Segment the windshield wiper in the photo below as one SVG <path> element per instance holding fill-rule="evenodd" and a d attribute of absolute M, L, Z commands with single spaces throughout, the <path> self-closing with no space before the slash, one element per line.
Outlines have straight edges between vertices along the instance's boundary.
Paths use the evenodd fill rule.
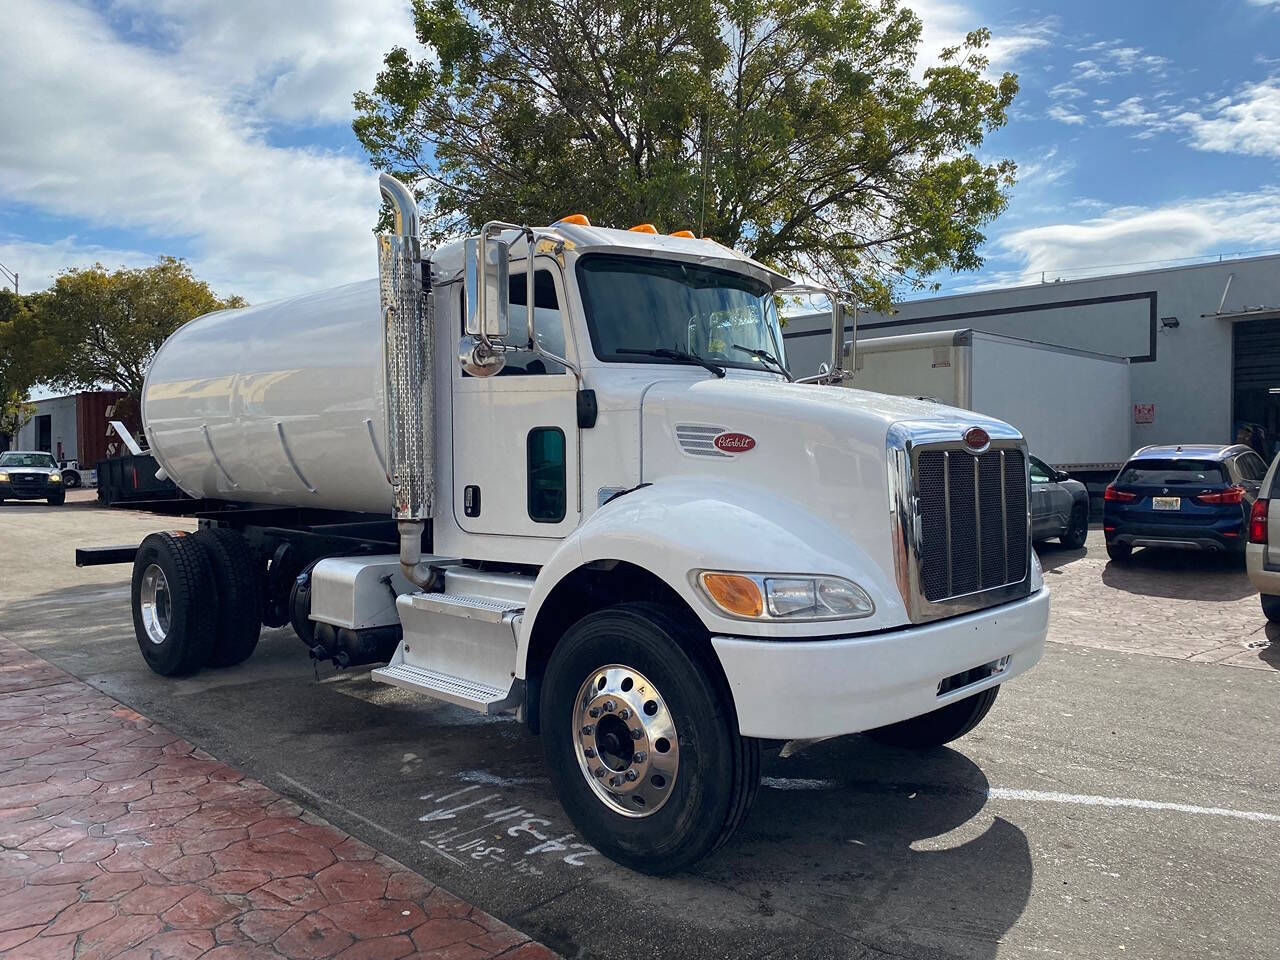
<path fill-rule="evenodd" d="M 613 352 L 620 354 L 642 355 L 669 359 L 677 362 L 700 365 L 720 378 L 725 377 L 726 373 L 725 368 L 707 359 L 686 351 L 668 348 L 655 348 L 651 349 L 637 348 L 618 348 Z"/>
<path fill-rule="evenodd" d="M 793 382 L 794 378 L 774 355 L 762 349 L 751 348 L 736 344 L 732 344 L 733 348 L 740 351 L 748 354 L 764 362 L 769 364 L 785 377 L 789 382 Z"/>

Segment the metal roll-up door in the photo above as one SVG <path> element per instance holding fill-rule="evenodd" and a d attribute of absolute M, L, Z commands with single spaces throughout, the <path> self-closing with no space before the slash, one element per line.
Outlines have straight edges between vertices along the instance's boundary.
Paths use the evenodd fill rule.
<path fill-rule="evenodd" d="M 1248 443 L 1268 458 L 1280 437 L 1280 316 L 1264 319 L 1240 321 L 1233 324 L 1233 440 Z M 1260 431 L 1261 437 L 1253 436 Z"/>

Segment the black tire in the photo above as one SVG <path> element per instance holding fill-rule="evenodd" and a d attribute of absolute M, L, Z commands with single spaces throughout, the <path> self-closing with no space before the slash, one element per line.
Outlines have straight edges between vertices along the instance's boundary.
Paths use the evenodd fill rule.
<path fill-rule="evenodd" d="M 1073 507 L 1069 524 L 1067 531 L 1059 538 L 1062 545 L 1069 549 L 1079 549 L 1085 545 L 1088 532 L 1088 516 L 1087 503 L 1076 503 Z"/>
<path fill-rule="evenodd" d="M 66 487 L 73 489 L 81 486 L 81 479 L 80 474 L 72 470 L 62 472 L 63 482 Z"/>
<path fill-rule="evenodd" d="M 51 505 L 57 506 L 65 504 L 66 493 L 65 489 L 61 489 L 47 497 L 47 502 Z"/>
<path fill-rule="evenodd" d="M 686 867 L 724 844 L 745 818 L 759 783 L 760 741 L 741 736 L 728 686 L 706 652 L 701 627 L 676 608 L 653 603 L 625 603 L 589 615 L 570 627 L 553 652 L 543 680 L 540 704 L 541 731 L 551 777 L 562 805 L 585 839 L 604 855 L 640 873 L 665 875 Z M 652 814 L 630 818 L 608 806 L 595 792 L 579 765 L 575 708 L 582 685 L 601 667 L 615 663 L 642 673 L 653 684 L 675 724 L 680 763 L 669 796 Z"/>
<path fill-rule="evenodd" d="M 1129 560 L 1132 554 L 1132 546 L 1124 543 L 1107 543 L 1107 552 L 1110 559 L 1117 562 L 1124 562 Z"/>
<path fill-rule="evenodd" d="M 880 742 L 899 747 L 924 750 L 940 747 L 969 733 L 986 717 L 994 703 L 1000 689 L 998 685 L 923 715 L 883 727 L 867 731 L 867 735 Z"/>
<path fill-rule="evenodd" d="M 1280 596 L 1262 594 L 1260 598 L 1263 612 L 1268 621 L 1275 623 L 1280 623 Z"/>
<path fill-rule="evenodd" d="M 253 654 L 261 634 L 265 569 L 244 537 L 235 530 L 222 527 L 200 528 L 194 536 L 209 553 L 219 599 L 215 620 L 215 641 L 207 663 L 210 667 L 228 667 L 244 662 Z"/>
<path fill-rule="evenodd" d="M 163 676 L 177 676 L 194 673 L 207 661 L 215 640 L 215 617 L 218 601 L 211 561 L 204 547 L 192 535 L 165 532 L 148 535 L 139 547 L 134 562 L 131 597 L 135 634 L 143 657 L 152 670 Z M 162 640 L 153 640 L 144 621 L 141 599 L 144 578 L 153 564 L 163 573 L 167 589 L 168 623 Z"/>

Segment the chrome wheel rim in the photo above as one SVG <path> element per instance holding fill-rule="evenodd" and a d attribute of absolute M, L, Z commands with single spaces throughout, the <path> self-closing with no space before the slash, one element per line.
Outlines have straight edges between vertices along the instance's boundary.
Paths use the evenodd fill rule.
<path fill-rule="evenodd" d="M 675 723 L 664 697 L 652 682 L 640 672 L 624 665 L 612 664 L 594 670 L 581 686 L 573 712 L 575 748 L 580 770 L 595 795 L 612 811 L 628 817 L 646 817 L 658 812 L 671 795 L 679 769 L 679 744 Z"/>
<path fill-rule="evenodd" d="M 154 562 L 144 572 L 140 588 L 140 610 L 144 629 L 150 642 L 159 645 L 166 640 L 170 628 L 171 616 L 171 595 L 164 571 Z"/>

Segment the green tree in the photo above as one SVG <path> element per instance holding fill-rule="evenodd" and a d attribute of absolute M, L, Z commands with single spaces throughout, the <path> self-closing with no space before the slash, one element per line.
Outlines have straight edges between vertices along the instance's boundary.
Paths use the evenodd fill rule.
<path fill-rule="evenodd" d="M 25 402 L 33 381 L 33 352 L 31 346 L 32 322 L 25 298 L 7 290 L 0 290 L 0 446 L 9 446 L 17 432 L 32 417 L 34 408 Z"/>
<path fill-rule="evenodd" d="M 0 391 L 0 438 L 3 442 L 0 449 L 11 448 L 15 438 L 23 426 L 30 421 L 35 414 L 35 405 L 27 401 L 25 392 L 14 389 Z"/>
<path fill-rule="evenodd" d="M 891 0 L 413 0 L 419 51 L 392 48 L 371 92 L 356 93 L 354 130 L 375 165 L 421 185 L 426 228 L 433 243 L 493 219 L 546 223 L 576 211 L 605 226 L 654 222 L 661 230 L 694 229 L 791 273 L 856 287 L 873 305 L 886 306 L 894 288 L 923 286 L 934 271 L 976 269 L 985 226 L 1005 207 L 1015 168 L 1011 160 L 983 161 L 976 155 L 986 135 L 1004 124 L 1018 84 L 1008 72 L 994 82 L 986 77 L 989 31 L 979 28 L 917 75 L 921 21 Z"/>
<path fill-rule="evenodd" d="M 245 304 L 238 296 L 220 300 L 204 281 L 195 278 L 187 264 L 178 258 L 164 257 L 151 267 L 108 271 L 100 265 L 85 269 L 69 269 L 60 274 L 50 289 L 31 298 L 30 336 L 35 342 L 31 354 L 38 358 L 32 381 L 67 390 L 90 389 L 103 385 L 116 385 L 136 400 L 140 396 L 147 367 L 160 344 L 181 325 L 204 313 Z"/>

